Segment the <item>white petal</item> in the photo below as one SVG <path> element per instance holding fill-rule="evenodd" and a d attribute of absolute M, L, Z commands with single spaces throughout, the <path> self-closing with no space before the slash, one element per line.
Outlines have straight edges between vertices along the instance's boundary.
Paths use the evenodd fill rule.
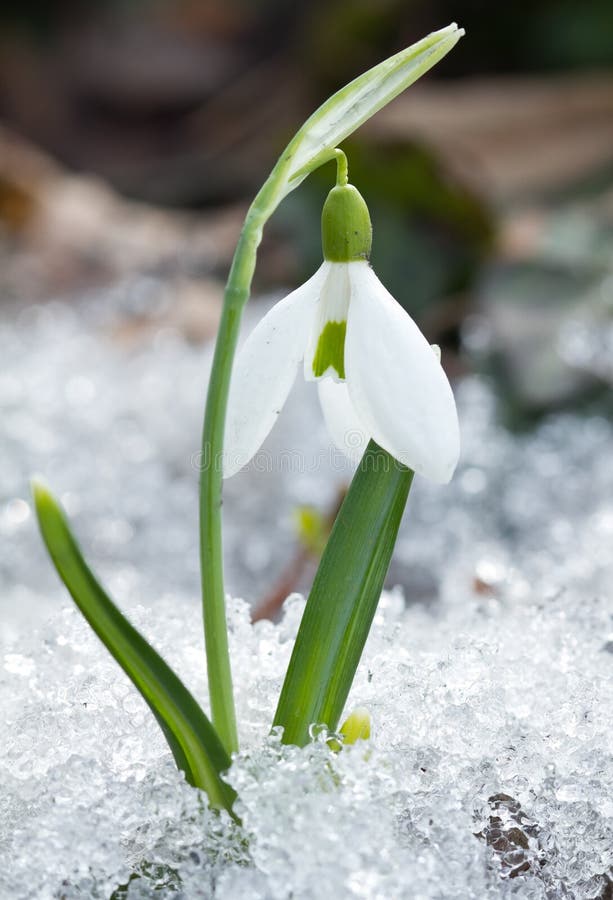
<path fill-rule="evenodd" d="M 362 425 L 350 399 L 346 383 L 333 381 L 329 376 L 318 381 L 318 391 L 325 421 L 331 438 L 336 447 L 354 461 L 360 461 L 369 440 L 369 436 Z"/>
<path fill-rule="evenodd" d="M 325 262 L 308 281 L 274 306 L 257 325 L 239 352 L 233 368 L 225 432 L 223 476 L 228 478 L 247 464 L 260 447 L 273 426 L 285 402 L 295 379 L 297 367 L 302 358 L 314 315 L 315 304 L 329 264 Z"/>
<path fill-rule="evenodd" d="M 376 442 L 402 463 L 436 482 L 445 483 L 449 481 L 457 464 L 459 453 L 459 428 L 455 403 L 449 382 L 430 345 L 411 318 L 385 289 L 369 266 L 359 262 L 350 264 L 350 276 L 352 287 L 345 351 L 346 374 L 349 393 L 357 414 Z"/>

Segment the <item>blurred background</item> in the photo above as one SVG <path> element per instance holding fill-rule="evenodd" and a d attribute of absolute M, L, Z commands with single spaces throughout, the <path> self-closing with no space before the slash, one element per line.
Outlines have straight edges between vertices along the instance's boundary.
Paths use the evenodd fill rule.
<path fill-rule="evenodd" d="M 7 346 L 20 359 L 28 350 L 27 317 L 66 303 L 88 319 L 88 341 L 96 330 L 127 353 L 137 353 L 168 333 L 200 348 L 214 337 L 224 279 L 246 207 L 288 139 L 311 111 L 333 91 L 377 61 L 456 19 L 468 34 L 438 67 L 366 125 L 346 145 L 352 178 L 368 201 L 374 225 L 373 263 L 382 280 L 444 351 L 443 359 L 452 378 L 479 371 L 495 386 L 500 419 L 513 429 L 526 429 L 554 409 L 600 410 L 609 416 L 613 358 L 613 7 L 611 0 L 537 0 L 504 4 L 473 0 L 314 0 L 300 4 L 270 0 L 108 0 L 101 2 L 4 0 L 0 13 L 0 319 Z M 333 176 L 332 165 L 322 168 L 284 202 L 267 229 L 256 277 L 254 295 L 267 296 L 296 285 L 320 263 L 319 215 Z M 29 399 L 5 366 L 0 395 L 7 410 L 22 409 Z M 94 396 L 86 378 L 68 390 L 68 404 L 86 406 Z M 23 438 L 23 419 L 5 414 L 4 423 L 15 445 Z M 16 493 L 5 469 L 3 494 L 9 504 Z M 16 322 L 20 328 L 19 347 L 7 337 Z M 100 310 L 113 309 L 112 328 Z"/>
<path fill-rule="evenodd" d="M 468 35 L 438 67 L 348 142 L 352 176 L 367 198 L 375 224 L 374 265 L 393 293 L 421 322 L 431 339 L 457 350 L 460 332 L 473 356 L 450 361 L 453 368 L 493 363 L 514 414 L 531 414 L 592 393 L 600 381 L 578 340 L 560 349 L 560 328 L 571 315 L 609 315 L 613 230 L 613 6 L 609 0 L 543 0 L 503 5 L 473 0 L 321 0 L 295 4 L 273 0 L 122 0 L 101 2 L 5 0 L 0 13 L 0 239 L 0 303 L 65 297 L 139 273 L 167 280 L 176 290 L 175 307 L 165 312 L 196 341 L 214 331 L 219 294 L 245 207 L 282 147 L 307 114 L 332 91 L 379 60 L 456 18 Z M 329 166 L 321 170 L 282 206 L 267 234 L 256 281 L 256 293 L 299 283 L 318 263 L 320 206 L 333 176 Z"/>

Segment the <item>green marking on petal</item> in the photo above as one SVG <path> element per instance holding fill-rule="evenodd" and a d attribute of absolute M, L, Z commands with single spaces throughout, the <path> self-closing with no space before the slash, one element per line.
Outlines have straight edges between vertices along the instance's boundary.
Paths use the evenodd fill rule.
<path fill-rule="evenodd" d="M 316 377 L 320 377 L 331 367 L 336 370 L 339 378 L 345 379 L 344 350 L 347 322 L 327 321 L 320 335 L 313 360 L 313 372 Z"/>

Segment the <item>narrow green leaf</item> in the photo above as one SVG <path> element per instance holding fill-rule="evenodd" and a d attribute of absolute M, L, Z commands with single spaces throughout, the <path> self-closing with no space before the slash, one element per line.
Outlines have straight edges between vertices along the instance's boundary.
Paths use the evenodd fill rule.
<path fill-rule="evenodd" d="M 191 784 L 206 791 L 212 806 L 231 810 L 236 793 L 219 776 L 230 767 L 231 761 L 212 725 L 194 698 L 174 672 L 123 615 L 104 591 L 85 561 L 60 506 L 48 489 L 40 481 L 33 481 L 32 490 L 39 524 L 45 544 L 58 573 L 80 611 L 111 654 L 130 678 L 149 706 L 162 729 L 178 766 Z"/>
<path fill-rule="evenodd" d="M 303 746 L 309 739 L 309 725 L 316 723 L 335 731 L 344 706 L 372 623 L 386 575 L 413 477 L 412 473 L 371 440 L 338 515 L 319 566 L 306 606 L 278 704 L 273 725 L 284 727 L 283 742 Z"/>

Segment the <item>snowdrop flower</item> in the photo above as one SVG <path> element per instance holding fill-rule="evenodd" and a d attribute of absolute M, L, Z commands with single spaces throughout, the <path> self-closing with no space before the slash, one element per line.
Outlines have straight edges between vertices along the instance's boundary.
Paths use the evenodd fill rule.
<path fill-rule="evenodd" d="M 370 438 L 400 462 L 437 483 L 449 482 L 459 457 L 459 429 L 454 397 L 440 362 L 440 351 L 430 345 L 413 320 L 381 284 L 368 262 L 372 232 L 368 208 L 356 188 L 346 183 L 346 172 L 339 170 L 339 181 L 326 200 L 322 215 L 323 264 L 307 282 L 276 304 L 258 324 L 238 355 L 232 375 L 225 436 L 224 477 L 229 477 L 249 462 L 270 432 L 290 392 L 300 361 L 304 361 L 304 379 L 316 382 L 325 420 L 333 442 L 352 459 L 359 459 Z"/>

